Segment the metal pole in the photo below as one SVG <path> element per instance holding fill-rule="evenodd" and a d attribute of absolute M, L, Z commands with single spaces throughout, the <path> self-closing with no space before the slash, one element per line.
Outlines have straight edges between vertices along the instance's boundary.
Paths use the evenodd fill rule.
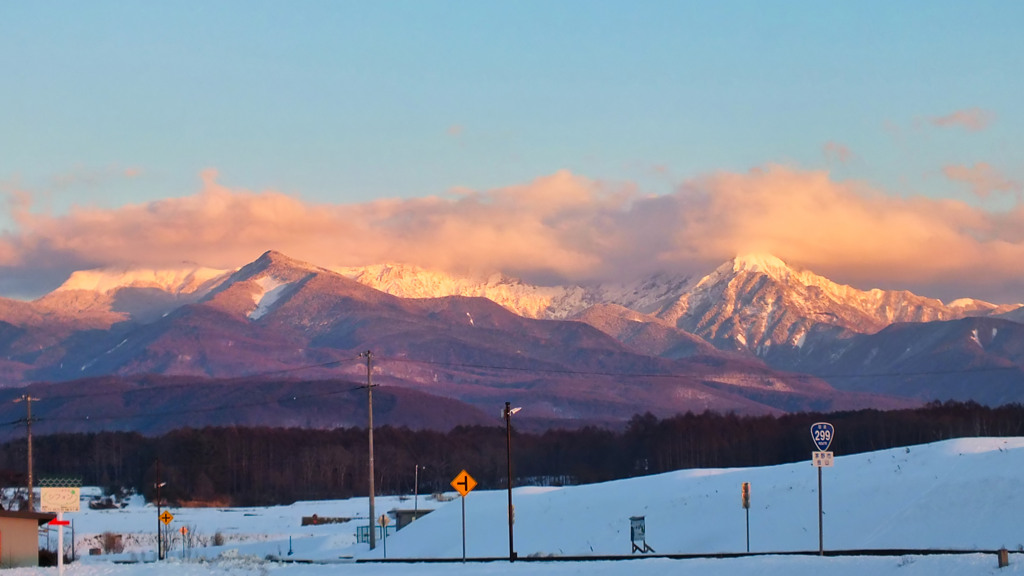
<path fill-rule="evenodd" d="M 509 561 L 514 562 L 516 556 L 514 550 L 514 536 L 513 532 L 514 516 L 514 510 L 512 500 L 512 488 L 513 482 L 511 456 L 511 407 L 510 402 L 505 402 L 504 414 L 506 425 L 507 446 L 508 502 L 508 519 L 509 541 Z"/>
<path fill-rule="evenodd" d="M 63 536 L 63 512 L 59 511 L 57 515 L 58 523 L 58 548 L 57 552 L 58 572 L 59 576 L 63 576 L 64 572 Z"/>
<path fill-rule="evenodd" d="M 415 465 L 414 482 L 414 510 L 413 521 L 415 521 L 418 515 L 418 474 L 419 466 L 418 464 Z"/>
<path fill-rule="evenodd" d="M 465 507 L 465 496 L 461 496 L 462 506 L 462 550 L 463 554 L 462 560 L 465 564 L 466 560 L 466 530 Z"/>
<path fill-rule="evenodd" d="M 28 493 L 28 507 L 30 512 L 35 511 L 34 502 L 33 471 L 33 457 L 32 434 L 32 418 L 31 409 L 33 398 L 29 396 L 23 396 L 27 401 L 27 447 L 28 469 L 27 473 Z"/>
<path fill-rule="evenodd" d="M 368 429 L 369 459 L 369 546 L 371 550 L 375 549 L 376 543 L 375 522 L 376 520 L 375 513 L 374 461 L 373 422 L 372 389 L 372 351 L 368 351 L 360 355 L 366 357 L 367 375 L 368 405 Z"/>
<path fill-rule="evenodd" d="M 163 560 L 163 542 L 162 535 L 161 502 L 161 488 L 162 484 L 160 481 L 160 460 L 156 459 L 156 498 L 158 527 L 157 536 L 158 560 Z"/>
<path fill-rule="evenodd" d="M 746 515 L 746 552 L 749 553 L 750 551 L 749 516 L 749 507 L 745 509 Z"/>
<path fill-rule="evenodd" d="M 27 417 L 26 421 L 27 435 L 27 485 L 28 493 L 27 495 L 28 511 L 35 511 L 34 502 L 33 468 L 32 424 L 33 420 L 32 416 L 31 407 L 33 401 L 38 401 L 39 399 L 24 394 L 19 398 L 14 399 L 13 402 L 18 402 L 25 401 L 27 406 Z"/>
<path fill-rule="evenodd" d="M 819 523 L 819 555 L 823 556 L 823 514 L 822 510 L 823 506 L 822 491 L 822 468 L 818 466 L 818 501 Z"/>

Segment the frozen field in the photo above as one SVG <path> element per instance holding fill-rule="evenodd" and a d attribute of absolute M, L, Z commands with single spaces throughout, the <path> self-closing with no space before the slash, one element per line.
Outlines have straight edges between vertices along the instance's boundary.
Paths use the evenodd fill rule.
<path fill-rule="evenodd" d="M 947 549 L 989 551 L 1004 547 L 1011 551 L 1009 568 L 998 569 L 994 553 L 942 556 L 849 557 L 769 556 L 723 559 L 600 561 L 544 563 L 535 562 L 354 564 L 352 560 L 384 557 L 383 542 L 373 551 L 354 541 L 355 525 L 366 523 L 367 499 L 299 503 L 269 508 L 173 509 L 172 535 L 185 525 L 200 543 L 210 544 L 218 532 L 227 545 L 192 548 L 183 559 L 180 539 L 173 543 L 166 562 L 154 564 L 156 510 L 137 500 L 122 510 L 72 512 L 80 561 L 65 567 L 69 575 L 235 575 L 418 574 L 427 575 L 496 574 L 606 575 L 659 574 L 684 570 L 691 574 L 809 574 L 1020 574 L 1024 547 L 1024 496 L 1020 496 L 1020 477 L 1024 472 L 1024 438 L 984 438 L 957 440 L 837 458 L 835 467 L 824 471 L 824 544 L 828 549 Z M 751 482 L 750 545 L 752 552 L 816 551 L 818 547 L 817 474 L 809 462 L 761 468 L 685 471 L 578 487 L 515 489 L 515 545 L 520 556 L 630 555 L 630 516 L 645 516 L 647 541 L 659 553 L 743 552 L 746 546 L 744 512 L 740 505 L 740 483 Z M 419 507 L 436 510 L 386 539 L 387 558 L 462 558 L 462 509 L 459 497 L 444 503 L 420 496 Z M 476 490 L 466 498 L 466 550 L 469 557 L 508 557 L 507 492 Z M 119 555 L 85 556 L 105 531 L 123 535 L 126 551 Z M 412 499 L 377 497 L 376 514 L 413 507 Z M 312 516 L 358 518 L 346 523 L 301 527 L 301 517 Z M 5 570 L 12 576 L 56 573 L 56 568 Z M 267 557 L 312 563 L 278 563 Z"/>

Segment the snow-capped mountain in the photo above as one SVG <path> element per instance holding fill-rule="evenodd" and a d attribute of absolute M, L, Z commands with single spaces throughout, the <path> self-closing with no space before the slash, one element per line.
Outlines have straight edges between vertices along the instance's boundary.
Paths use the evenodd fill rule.
<path fill-rule="evenodd" d="M 548 425 L 570 421 L 611 424 L 648 411 L 660 415 L 709 410 L 755 413 L 909 405 L 906 401 L 857 392 L 839 392 L 818 378 L 782 373 L 752 359 L 718 354 L 705 343 L 670 326 L 635 334 L 629 346 L 585 322 L 528 319 L 480 297 L 403 298 L 385 293 L 330 271 L 271 251 L 224 278 L 200 298 L 151 320 L 116 319 L 81 330 L 65 328 L 56 315 L 41 314 L 19 325 L 0 317 L 0 368 L 10 375 L 9 382 L 103 382 L 116 390 L 117 406 L 133 406 L 128 397 L 141 397 L 134 380 L 152 375 L 197 382 L 199 388 L 177 387 L 158 401 L 177 405 L 201 401 L 204 394 L 224 395 L 235 388 L 210 385 L 227 381 L 250 387 L 254 395 L 290 388 L 272 375 L 316 381 L 341 378 L 341 387 L 352 391 L 366 375 L 357 355 L 366 349 L 375 352 L 376 382 L 464 403 L 485 411 L 506 401 L 530 403 L 530 418 Z M 218 423 L 249 421 L 257 417 L 247 410 L 233 416 L 216 415 Z M 52 384 L 44 392 L 58 406 L 69 388 Z M 665 342 L 673 354 L 658 355 L 642 349 L 654 342 Z M 260 408 L 258 414 L 276 424 L 279 417 Z"/>
<path fill-rule="evenodd" d="M 520 315 L 530 318 L 559 319 L 571 318 L 592 306 L 600 304 L 615 304 L 644 313 L 654 312 L 666 301 L 684 293 L 691 284 L 691 277 L 663 273 L 640 279 L 618 283 L 558 286 L 537 286 L 500 274 L 481 277 L 458 277 L 445 272 L 429 271 L 415 266 L 393 264 L 362 267 L 333 269 L 338 273 L 389 294 L 406 298 L 434 298 L 454 295 L 487 298 Z"/>
<path fill-rule="evenodd" d="M 950 307 L 935 299 L 922 297 L 906 291 L 862 290 L 839 284 L 812 272 L 790 268 L 781 260 L 771 255 L 747 255 L 727 262 L 699 281 L 693 289 L 659 312 L 657 316 L 704 338 L 723 349 L 748 350 L 761 357 L 769 357 L 774 353 L 799 353 L 803 348 L 819 339 L 874 333 L 894 323 L 948 320 L 1003 311 L 1000 307 L 974 300 L 960 300 Z"/>
<path fill-rule="evenodd" d="M 324 272 L 328 270 L 392 296 L 419 299 L 459 296 L 486 298 L 521 316 L 540 319 L 596 318 L 583 312 L 594 306 L 615 305 L 643 315 L 639 322 L 659 321 L 701 337 L 722 350 L 748 352 L 763 358 L 804 353 L 819 340 L 874 333 L 894 323 L 950 320 L 973 316 L 996 316 L 1017 319 L 1021 306 L 1000 306 L 973 299 L 959 299 L 948 304 L 905 291 L 863 290 L 834 282 L 810 271 L 793 269 L 772 254 L 750 254 L 730 260 L 702 278 L 666 273 L 614 283 L 559 286 L 537 286 L 498 273 L 487 276 L 460 276 L 401 263 L 329 269 L 301 264 Z M 215 292 L 234 272 L 195 266 L 174 270 L 100 270 L 77 272 L 56 291 L 37 301 L 48 309 L 70 312 L 103 311 L 123 313 L 144 321 Z M 270 275 L 256 281 L 252 292 L 259 301 L 251 313 L 258 318 L 292 283 Z"/>
<path fill-rule="evenodd" d="M 423 298 L 456 295 L 485 297 L 523 316 L 535 318 L 577 318 L 588 321 L 584 311 L 595 305 L 616 305 L 647 316 L 637 322 L 661 321 L 699 336 L 723 350 L 747 351 L 764 358 L 778 352 L 795 353 L 816 339 L 874 333 L 891 324 L 903 322 L 925 322 L 1004 313 L 1018 306 L 1000 306 L 973 299 L 959 299 L 947 305 L 938 300 L 922 297 L 906 291 L 862 290 L 836 283 L 813 272 L 793 269 L 776 257 L 764 253 L 737 257 L 695 282 L 692 277 L 663 274 L 628 282 L 573 286 L 538 287 L 499 275 L 483 279 L 461 278 L 408 266 L 381 266 L 342 270 L 343 275 L 395 296 Z"/>
<path fill-rule="evenodd" d="M 667 273 L 618 283 L 543 287 L 504 276 L 460 277 L 397 264 L 333 271 L 271 251 L 236 271 L 193 268 L 155 272 L 114 270 L 75 274 L 62 288 L 32 303 L 0 299 L 0 373 L 9 384 L 145 374 L 221 379 L 302 370 L 302 376 L 317 379 L 339 376 L 338 361 L 368 349 L 397 361 L 387 370 L 394 382 L 481 406 L 511 395 L 528 394 L 541 417 L 615 419 L 648 409 L 661 411 L 717 409 L 741 412 L 901 405 L 892 397 L 969 399 L 991 373 L 991 367 L 1024 366 L 1024 332 L 1005 325 L 979 328 L 977 342 L 987 344 L 982 355 L 958 344 L 965 354 L 942 355 L 970 329 L 946 327 L 946 321 L 978 316 L 1011 319 L 1008 308 L 969 299 L 947 304 L 904 291 L 860 290 L 790 266 L 770 255 L 739 256 L 700 278 Z M 902 374 L 879 379 L 878 374 L 925 366 L 941 358 L 945 370 L 959 374 L 959 382 L 935 388 Z M 998 391 L 976 396 L 980 401 L 1024 400 L 1024 387 L 1016 384 L 1024 370 L 1005 370 Z M 358 364 L 343 369 L 345 378 L 359 378 Z M 966 374 L 982 360 L 988 372 Z M 593 374 L 585 383 L 571 375 Z M 868 371 L 875 376 L 850 385 Z M 488 365 L 501 370 L 479 372 Z"/>

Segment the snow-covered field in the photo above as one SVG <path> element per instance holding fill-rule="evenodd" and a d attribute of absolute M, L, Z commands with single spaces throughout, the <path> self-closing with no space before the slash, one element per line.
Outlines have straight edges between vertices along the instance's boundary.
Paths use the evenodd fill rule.
<path fill-rule="evenodd" d="M 467 574 L 633 575 L 685 571 L 690 574 L 849 575 L 1024 574 L 1024 501 L 1019 480 L 1024 471 L 1024 438 L 983 438 L 957 440 L 837 458 L 834 468 L 824 470 L 824 542 L 826 550 L 861 549 L 953 549 L 980 552 L 968 555 L 863 557 L 769 556 L 715 559 L 560 562 L 422 563 L 354 564 L 353 559 L 384 558 L 385 544 L 379 540 L 376 551 L 355 542 L 356 524 L 366 524 L 367 499 L 299 503 L 269 508 L 172 509 L 172 535 L 185 525 L 198 540 L 210 543 L 219 532 L 227 545 L 192 548 L 182 557 L 181 540 L 174 541 L 167 561 L 154 563 L 156 511 L 137 500 L 122 510 L 73 512 L 79 561 L 65 567 L 66 574 L 84 576 L 115 575 L 258 575 L 305 576 L 334 574 L 373 575 L 408 574 L 457 576 Z M 817 474 L 809 462 L 761 468 L 683 471 L 580 487 L 515 489 L 513 498 L 516 510 L 515 546 L 520 556 L 630 555 L 630 516 L 645 516 L 647 541 L 658 553 L 685 554 L 745 551 L 745 515 L 740 503 L 741 483 L 751 482 L 750 547 L 752 552 L 814 551 L 818 550 Z M 386 539 L 387 558 L 462 558 L 462 503 L 459 498 L 444 503 L 420 496 L 419 507 L 436 510 Z M 476 490 L 465 499 L 467 556 L 471 557 L 508 557 L 507 492 Z M 126 550 L 121 555 L 85 556 L 103 532 L 123 534 Z M 413 501 L 396 497 L 376 498 L 377 515 L 396 508 L 412 509 Z M 351 522 L 301 527 L 301 517 L 315 514 L 321 517 L 354 517 Z M 1010 566 L 999 570 L 993 550 L 1004 547 L 1010 550 Z M 55 573 L 57 568 L 5 570 L 12 576 Z M 268 555 L 292 562 L 267 561 Z"/>

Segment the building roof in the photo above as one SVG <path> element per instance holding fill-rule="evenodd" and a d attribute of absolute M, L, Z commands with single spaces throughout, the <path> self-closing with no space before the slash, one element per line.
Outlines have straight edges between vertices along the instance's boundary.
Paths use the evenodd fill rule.
<path fill-rule="evenodd" d="M 17 519 L 36 520 L 39 525 L 43 525 L 56 518 L 56 514 L 48 512 L 40 513 L 40 512 L 0 510 L 0 518 L 10 518 Z"/>

